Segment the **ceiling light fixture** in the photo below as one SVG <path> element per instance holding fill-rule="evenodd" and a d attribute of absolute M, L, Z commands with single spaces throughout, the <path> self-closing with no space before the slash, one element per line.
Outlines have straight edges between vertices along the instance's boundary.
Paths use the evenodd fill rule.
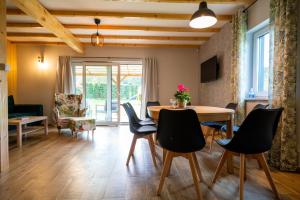
<path fill-rule="evenodd" d="M 98 29 L 99 23 L 100 25 L 101 20 L 97 18 L 95 18 L 94 21 L 97 26 L 97 31 L 96 33 L 91 35 L 91 44 L 94 46 L 103 46 L 104 42 L 104 38 L 100 33 L 99 35 Z"/>
<path fill-rule="evenodd" d="M 199 8 L 192 16 L 189 25 L 193 28 L 199 28 L 197 29 L 206 28 L 212 26 L 217 22 L 217 19 L 215 14 L 212 10 L 208 9 L 206 1 L 202 1 L 199 6 Z"/>

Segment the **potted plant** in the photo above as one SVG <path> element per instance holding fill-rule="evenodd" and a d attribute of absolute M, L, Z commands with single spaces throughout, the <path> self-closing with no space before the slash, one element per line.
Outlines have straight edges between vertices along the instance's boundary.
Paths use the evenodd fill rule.
<path fill-rule="evenodd" d="M 177 101 L 177 106 L 180 108 L 185 108 L 187 103 L 190 102 L 191 98 L 189 92 L 189 88 L 184 86 L 183 84 L 178 84 L 176 93 L 174 94 L 176 95 L 174 95 Z"/>

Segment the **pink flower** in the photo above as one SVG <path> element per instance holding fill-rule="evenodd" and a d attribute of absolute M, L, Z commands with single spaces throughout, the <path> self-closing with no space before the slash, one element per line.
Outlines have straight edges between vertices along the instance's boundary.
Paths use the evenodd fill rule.
<path fill-rule="evenodd" d="M 184 85 L 180 83 L 179 85 L 178 83 L 178 87 L 177 87 L 179 92 L 183 92 L 185 89 Z"/>

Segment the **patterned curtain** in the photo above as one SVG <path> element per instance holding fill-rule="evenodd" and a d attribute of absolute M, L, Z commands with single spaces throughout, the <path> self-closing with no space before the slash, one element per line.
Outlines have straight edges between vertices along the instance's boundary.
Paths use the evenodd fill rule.
<path fill-rule="evenodd" d="M 283 107 L 284 109 L 277 133 L 275 137 L 271 151 L 269 153 L 269 162 L 271 166 L 287 171 L 295 171 L 298 166 L 297 141 L 296 128 L 296 73 L 297 51 L 297 17 L 299 11 L 297 4 L 298 1 L 292 0 L 271 0 L 270 6 L 271 10 L 270 23 L 271 39 L 271 50 L 270 69 L 270 83 L 269 94 L 270 104 L 273 107 Z"/>
<path fill-rule="evenodd" d="M 247 21 L 247 12 L 243 12 L 243 10 L 239 10 L 233 17 L 232 22 L 233 38 L 233 42 L 231 60 L 231 77 L 232 99 L 233 102 L 238 103 L 238 107 L 236 115 L 235 114 L 237 124 L 241 124 L 245 116 L 245 111 L 244 105 L 245 107 L 246 87 L 247 82 L 246 69 L 246 43 Z"/>

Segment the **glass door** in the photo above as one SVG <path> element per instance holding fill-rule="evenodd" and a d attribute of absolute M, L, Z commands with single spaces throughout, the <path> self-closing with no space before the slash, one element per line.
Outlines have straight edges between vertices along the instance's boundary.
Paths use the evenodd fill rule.
<path fill-rule="evenodd" d="M 75 77 L 75 85 L 76 93 L 82 93 L 84 97 L 83 103 L 87 109 L 86 116 L 91 117 L 96 119 L 97 125 L 110 125 L 119 123 L 119 88 L 118 83 L 119 65 L 112 63 L 94 63 L 88 62 L 81 64 L 74 64 L 73 66 Z"/>

